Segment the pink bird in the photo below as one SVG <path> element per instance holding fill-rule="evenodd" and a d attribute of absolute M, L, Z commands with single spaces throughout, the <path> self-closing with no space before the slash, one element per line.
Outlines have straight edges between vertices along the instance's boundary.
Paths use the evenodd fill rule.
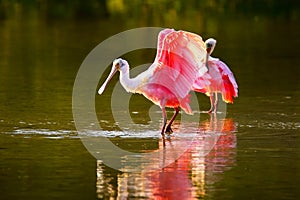
<path fill-rule="evenodd" d="M 223 101 L 227 103 L 233 103 L 233 98 L 238 96 L 238 86 L 235 79 L 233 74 L 229 68 L 225 63 L 218 59 L 210 56 L 215 48 L 216 43 L 216 39 L 211 38 L 205 41 L 207 55 L 206 60 L 206 64 L 208 71 L 204 75 L 199 77 L 195 82 L 193 86 L 194 91 L 200 92 L 205 94 L 210 97 L 211 109 L 207 112 L 209 113 L 213 112 L 217 112 L 218 97 L 218 93 L 221 93 Z"/>
<path fill-rule="evenodd" d="M 107 84 L 116 72 L 120 71 L 120 82 L 127 92 L 142 94 L 144 96 L 162 109 L 163 123 L 161 134 L 168 133 L 172 133 L 171 126 L 181 108 L 188 114 L 193 114 L 189 104 L 190 98 L 189 92 L 193 89 L 193 84 L 197 78 L 203 75 L 207 70 L 206 66 L 205 66 L 206 54 L 205 44 L 200 36 L 196 34 L 184 31 L 176 31 L 172 29 L 163 29 L 158 36 L 157 53 L 153 64 L 145 71 L 133 78 L 130 78 L 129 65 L 127 61 L 120 58 L 114 60 L 111 71 L 106 80 L 97 93 L 102 94 Z M 175 112 L 173 116 L 166 127 L 167 122 L 166 107 L 174 108 Z"/>

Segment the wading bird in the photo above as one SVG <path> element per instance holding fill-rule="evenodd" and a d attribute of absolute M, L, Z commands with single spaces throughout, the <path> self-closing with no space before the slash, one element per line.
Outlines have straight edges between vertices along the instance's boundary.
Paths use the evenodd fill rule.
<path fill-rule="evenodd" d="M 217 58 L 210 57 L 215 47 L 216 43 L 215 39 L 210 38 L 205 41 L 205 44 L 207 53 L 206 62 L 206 66 L 208 70 L 204 75 L 199 77 L 195 82 L 193 86 L 193 90 L 199 92 L 204 93 L 210 97 L 211 109 L 210 107 L 209 113 L 213 112 L 217 112 L 218 97 L 218 93 L 221 93 L 223 101 L 227 103 L 233 103 L 233 98 L 238 96 L 238 86 L 235 79 L 233 74 L 227 65 L 223 62 Z"/>
<path fill-rule="evenodd" d="M 98 91 L 99 94 L 102 94 L 107 84 L 116 72 L 120 71 L 120 82 L 127 92 L 142 94 L 162 109 L 163 123 L 161 134 L 168 133 L 172 133 L 171 126 L 181 107 L 187 114 L 193 114 L 189 104 L 190 98 L 189 92 L 193 89 L 193 83 L 207 71 L 205 64 L 206 54 L 205 44 L 200 36 L 196 34 L 184 31 L 176 31 L 172 29 L 164 29 L 158 34 L 157 50 L 156 57 L 153 64 L 145 71 L 133 78 L 130 78 L 129 65 L 127 61 L 120 58 L 114 60 L 111 71 L 107 78 Z M 166 107 L 174 108 L 175 112 L 167 125 Z"/>

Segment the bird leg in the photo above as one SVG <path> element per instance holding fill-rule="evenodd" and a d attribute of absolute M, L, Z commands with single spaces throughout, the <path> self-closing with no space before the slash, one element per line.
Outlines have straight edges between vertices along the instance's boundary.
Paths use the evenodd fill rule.
<path fill-rule="evenodd" d="M 215 92 L 215 98 L 214 107 L 214 111 L 212 112 L 216 113 L 217 112 L 218 100 L 218 94 L 219 93 Z"/>
<path fill-rule="evenodd" d="M 172 131 L 171 126 L 173 122 L 178 114 L 180 109 L 178 108 L 180 107 L 176 107 L 174 108 L 175 112 L 168 124 L 166 128 L 166 129 L 165 133 L 169 134 L 173 133 L 173 129 Z"/>
<path fill-rule="evenodd" d="M 210 93 L 210 101 L 211 107 L 208 111 L 208 113 L 211 113 L 215 110 L 214 105 L 215 101 L 214 100 L 214 93 Z"/>
<path fill-rule="evenodd" d="M 165 129 L 167 121 L 167 117 L 165 107 L 160 108 L 162 109 L 163 121 L 163 127 L 162 128 L 161 135 L 164 136 Z"/>

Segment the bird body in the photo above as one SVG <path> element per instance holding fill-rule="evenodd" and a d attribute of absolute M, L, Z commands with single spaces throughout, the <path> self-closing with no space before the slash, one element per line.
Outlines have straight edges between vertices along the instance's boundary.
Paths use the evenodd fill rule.
<path fill-rule="evenodd" d="M 204 42 L 200 36 L 186 31 L 176 31 L 172 29 L 164 29 L 158 34 L 157 52 L 156 57 L 152 65 L 145 71 L 134 78 L 130 78 L 129 65 L 127 61 L 120 58 L 115 60 L 113 63 L 112 69 L 108 77 L 97 93 L 102 94 L 107 84 L 116 72 L 120 70 L 120 82 L 127 92 L 138 93 L 143 95 L 157 105 L 161 107 L 163 115 L 164 122 L 161 134 L 165 132 L 172 132 L 171 125 L 181 107 L 187 114 L 193 114 L 189 104 L 189 92 L 193 89 L 193 85 L 196 79 L 204 74 L 208 70 L 205 66 L 206 51 Z M 165 107 L 170 107 L 176 110 L 165 131 L 166 121 L 167 121 Z"/>
<path fill-rule="evenodd" d="M 163 85 L 163 80 L 156 84 L 155 79 L 157 79 L 154 69 L 156 69 L 152 66 L 146 71 L 143 72 L 137 76 L 133 78 L 129 78 L 129 66 L 124 70 L 120 71 L 120 82 L 121 84 L 127 92 L 140 94 L 144 95 L 147 99 L 151 100 L 156 105 L 160 106 L 163 104 L 167 107 L 174 108 L 180 106 L 186 113 L 191 114 L 192 112 L 190 107 L 188 103 L 189 99 L 189 94 L 180 100 L 178 98 L 167 86 Z M 162 74 L 159 75 L 162 76 Z"/>
<path fill-rule="evenodd" d="M 199 77 L 195 82 L 193 86 L 193 90 L 197 92 L 205 93 L 206 95 L 210 97 L 211 104 L 211 108 L 208 112 L 217 112 L 217 106 L 218 100 L 217 93 L 221 93 L 223 101 L 227 103 L 233 103 L 233 99 L 238 96 L 238 86 L 236 82 L 235 78 L 233 74 L 227 65 L 218 58 L 214 58 L 210 56 L 215 46 L 216 42 L 214 39 L 209 39 L 206 41 L 207 57 L 206 65 L 208 70 L 204 75 Z"/>

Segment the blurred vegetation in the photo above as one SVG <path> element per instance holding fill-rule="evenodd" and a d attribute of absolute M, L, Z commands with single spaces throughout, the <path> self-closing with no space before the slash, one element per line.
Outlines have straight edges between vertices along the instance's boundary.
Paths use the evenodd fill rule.
<path fill-rule="evenodd" d="M 229 12 L 239 15 L 256 15 L 291 20 L 297 20 L 300 18 L 300 14 L 299 10 L 300 6 L 299 0 L 174 0 L 104 0 L 0 0 L 0 19 L 5 19 L 17 13 L 20 13 L 26 16 L 36 12 L 40 18 L 45 19 L 98 19 L 116 16 L 122 16 L 138 18 L 147 18 L 156 17 L 160 20 L 166 20 L 178 16 L 189 16 L 195 13 L 210 13 L 213 15 L 225 15 Z"/>

